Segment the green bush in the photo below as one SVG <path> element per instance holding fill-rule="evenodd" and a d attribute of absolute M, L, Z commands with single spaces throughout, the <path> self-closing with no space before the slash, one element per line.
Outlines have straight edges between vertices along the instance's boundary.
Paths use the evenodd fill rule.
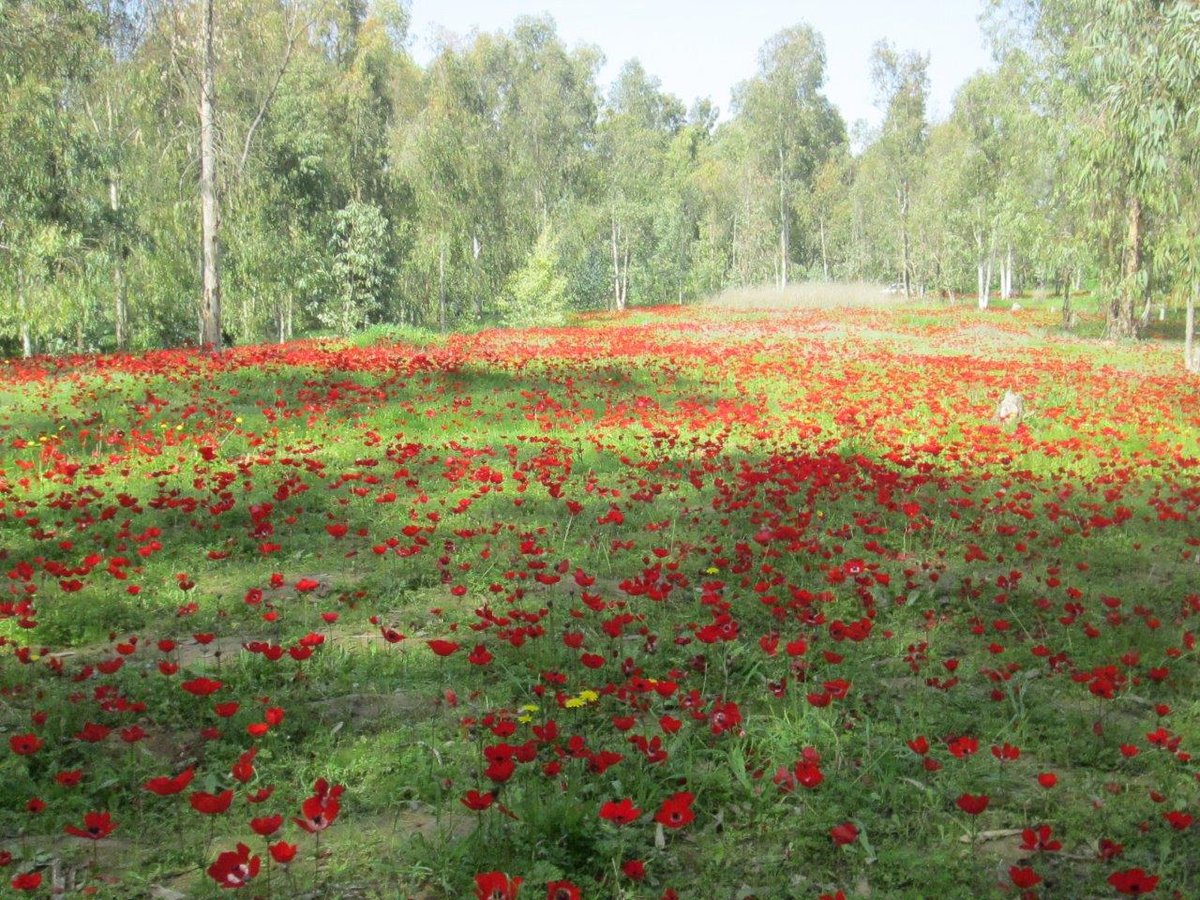
<path fill-rule="evenodd" d="M 498 304 L 501 320 L 510 327 L 548 327 L 564 324 L 568 307 L 568 281 L 561 271 L 561 263 L 556 240 L 548 226 L 542 230 L 537 242 L 522 267 L 509 276 Z"/>

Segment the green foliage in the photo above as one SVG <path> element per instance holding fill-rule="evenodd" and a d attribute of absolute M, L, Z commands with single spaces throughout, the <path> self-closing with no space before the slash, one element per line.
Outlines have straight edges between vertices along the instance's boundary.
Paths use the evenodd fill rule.
<path fill-rule="evenodd" d="M 543 230 L 523 266 L 509 276 L 500 299 L 499 310 L 502 322 L 512 327 L 549 327 L 562 324 L 565 320 L 569 299 L 568 282 L 562 273 L 556 238 L 548 227 Z"/>
<path fill-rule="evenodd" d="M 766 40 L 754 76 L 735 88 L 733 114 L 723 121 L 709 99 L 687 105 L 634 59 L 610 86 L 598 83 L 602 55 L 592 46 L 567 47 L 549 16 L 521 17 L 509 29 L 446 42 L 424 68 L 409 53 L 410 8 L 398 0 L 236 0 L 218 5 L 216 77 L 224 333 L 237 343 L 287 339 L 318 329 L 350 334 L 370 321 L 459 330 L 513 320 L 512 294 L 551 231 L 568 310 L 684 302 L 730 289 L 808 277 L 907 282 L 914 292 L 992 293 L 995 272 L 1008 292 L 1050 291 L 1069 300 L 1071 287 L 1097 282 L 1112 301 L 1109 324 L 1128 334 L 1148 322 L 1152 302 L 1177 304 L 1196 282 L 1196 180 L 1192 176 L 1200 143 L 1200 9 L 1187 0 L 989 0 L 997 65 L 962 86 L 946 121 L 931 122 L 926 107 L 929 58 L 880 42 L 871 61 L 884 122 L 851 137 L 824 91 L 827 52 L 820 34 L 801 23 Z M 3 353 L 172 345 L 197 339 L 196 17 L 182 4 L 9 0 L 0 7 L 0 344 Z"/>
<path fill-rule="evenodd" d="M 350 335 L 367 323 L 380 308 L 391 276 L 391 268 L 387 260 L 387 237 L 389 224 L 382 211 L 372 204 L 353 201 L 335 214 L 330 244 L 333 255 L 331 272 L 333 295 L 317 310 L 317 319 L 341 335 Z"/>

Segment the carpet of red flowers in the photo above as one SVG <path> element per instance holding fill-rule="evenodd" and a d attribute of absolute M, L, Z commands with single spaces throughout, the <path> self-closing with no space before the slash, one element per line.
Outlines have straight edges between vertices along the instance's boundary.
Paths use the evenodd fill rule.
<path fill-rule="evenodd" d="M 312 342 L 201 352 L 40 359 L 0 367 L 0 865 L 14 894 L 167 895 L 507 897 L 961 897 L 1200 896 L 1197 644 L 1200 600 L 1200 386 L 1159 346 L 1115 347 L 1058 338 L 1026 317 L 948 309 L 749 312 L 665 309 L 553 331 L 492 331 L 426 344 Z M 1025 396 L 1024 422 L 995 422 L 996 404 L 1007 389 Z"/>

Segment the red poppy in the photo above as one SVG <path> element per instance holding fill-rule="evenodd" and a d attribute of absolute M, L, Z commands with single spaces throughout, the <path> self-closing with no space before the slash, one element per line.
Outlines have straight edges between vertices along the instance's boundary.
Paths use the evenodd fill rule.
<path fill-rule="evenodd" d="M 634 806 L 630 798 L 625 798 L 619 801 L 608 801 L 603 804 L 599 814 L 601 818 L 620 826 L 629 824 L 636 820 L 641 814 L 642 810 Z"/>
<path fill-rule="evenodd" d="M 31 755 L 37 752 L 43 746 L 43 742 L 38 738 L 36 734 L 31 733 L 27 734 L 14 735 L 9 738 L 10 748 L 14 754 L 21 755 Z"/>
<path fill-rule="evenodd" d="M 695 814 L 691 807 L 695 795 L 690 792 L 677 792 L 665 800 L 654 817 L 656 821 L 666 827 L 675 829 L 683 827 L 695 819 Z"/>
<path fill-rule="evenodd" d="M 219 854 L 215 862 L 206 871 L 223 889 L 237 889 L 243 887 L 259 874 L 261 863 L 259 856 L 251 855 L 249 847 L 239 842 L 235 851 L 227 851 Z"/>
<path fill-rule="evenodd" d="M 709 718 L 712 734 L 720 734 L 739 725 L 742 720 L 738 705 L 733 702 L 718 702 L 710 713 Z"/>
<path fill-rule="evenodd" d="M 516 876 L 511 877 L 501 871 L 493 871 L 477 874 L 474 879 L 476 888 L 476 900 L 517 900 L 520 885 L 523 881 L 523 878 Z"/>
<path fill-rule="evenodd" d="M 336 820 L 340 811 L 340 797 L 344 789 L 340 784 L 329 788 L 324 779 L 319 779 L 314 786 L 315 793 L 304 801 L 301 808 L 303 818 L 294 818 L 293 821 L 304 830 L 310 833 L 315 833 L 325 830 Z"/>
<path fill-rule="evenodd" d="M 1057 783 L 1058 777 L 1055 773 L 1049 772 L 1038 773 L 1037 780 L 1040 786 L 1046 789 L 1053 788 Z"/>
<path fill-rule="evenodd" d="M 831 828 L 830 833 L 832 839 L 835 845 L 842 846 L 850 844 L 856 841 L 860 831 L 854 823 L 848 821 Z"/>
<path fill-rule="evenodd" d="M 1026 867 L 1011 866 L 1009 870 L 1010 879 L 1015 887 L 1022 890 L 1028 890 L 1041 883 L 1042 879 L 1032 868 Z"/>
<path fill-rule="evenodd" d="M 180 685 L 183 690 L 195 696 L 200 697 L 208 696 L 213 694 L 222 688 L 223 684 L 222 681 L 200 677 L 184 682 Z"/>
<path fill-rule="evenodd" d="M 282 825 L 283 821 L 282 815 L 277 815 L 253 818 L 250 822 L 250 828 L 256 834 L 263 837 L 269 837 L 277 832 Z"/>
<path fill-rule="evenodd" d="M 297 845 L 288 843 L 283 840 L 269 846 L 269 851 L 273 860 L 281 865 L 285 865 L 291 862 L 296 856 L 298 849 Z"/>
<path fill-rule="evenodd" d="M 484 645 L 481 644 L 476 646 L 468 657 L 468 661 L 474 665 L 481 666 L 489 664 L 494 658 Z"/>
<path fill-rule="evenodd" d="M 74 735 L 78 740 L 90 743 L 97 743 L 103 741 L 110 733 L 111 729 L 103 725 L 91 722 L 87 722 L 82 730 Z"/>
<path fill-rule="evenodd" d="M 1056 852 L 1062 849 L 1061 841 L 1052 838 L 1052 828 L 1048 825 L 1041 825 L 1036 828 L 1025 828 L 1022 833 L 1023 841 L 1021 845 L 1022 850 L 1034 852 Z"/>
<path fill-rule="evenodd" d="M 25 873 L 19 874 L 11 880 L 11 885 L 14 890 L 20 891 L 31 892 L 36 890 L 41 886 L 42 880 L 42 876 L 40 872 L 36 871 L 31 871 Z"/>
<path fill-rule="evenodd" d="M 84 815 L 83 828 L 71 825 L 66 826 L 64 830 L 67 834 L 78 837 L 95 841 L 105 839 L 117 828 L 117 823 L 113 821 L 109 812 L 89 812 Z"/>
<path fill-rule="evenodd" d="M 460 646 L 457 642 L 440 639 L 432 639 L 425 642 L 436 655 L 443 657 L 449 656 L 458 650 Z"/>
<path fill-rule="evenodd" d="M 643 861 L 638 859 L 633 859 L 625 862 L 622 867 L 622 871 L 629 879 L 639 882 L 645 879 L 645 865 Z"/>
<path fill-rule="evenodd" d="M 495 799 L 495 795 L 491 792 L 486 792 L 482 793 L 473 789 L 468 791 L 462 799 L 462 803 L 469 809 L 476 811 L 480 811 L 486 809 L 491 806 Z"/>
<path fill-rule="evenodd" d="M 1108 877 L 1107 882 L 1121 895 L 1136 896 L 1152 893 L 1156 888 L 1160 880 L 1158 876 L 1150 875 L 1140 868 L 1133 868 L 1119 872 L 1115 872 Z"/>
<path fill-rule="evenodd" d="M 254 775 L 255 771 L 253 763 L 255 757 L 257 753 L 257 748 L 253 748 L 241 754 L 238 760 L 231 768 L 231 774 L 234 779 L 242 784 L 246 784 Z"/>
<path fill-rule="evenodd" d="M 569 881 L 561 880 L 549 882 L 547 886 L 546 900 L 582 900 L 581 888 Z"/>
<path fill-rule="evenodd" d="M 218 794 L 212 794 L 200 791 L 193 792 L 189 797 L 190 804 L 196 811 L 206 815 L 224 814 L 230 807 L 233 797 L 233 789 L 227 789 Z"/>
<path fill-rule="evenodd" d="M 1181 831 L 1187 830 L 1193 824 L 1194 818 L 1191 814 L 1183 811 L 1172 811 L 1164 814 L 1164 819 L 1171 825 L 1173 829 Z"/>
<path fill-rule="evenodd" d="M 986 795 L 973 795 L 966 793 L 962 793 L 956 801 L 956 805 L 964 812 L 970 815 L 979 815 L 987 809 L 990 801 L 990 797 Z"/>

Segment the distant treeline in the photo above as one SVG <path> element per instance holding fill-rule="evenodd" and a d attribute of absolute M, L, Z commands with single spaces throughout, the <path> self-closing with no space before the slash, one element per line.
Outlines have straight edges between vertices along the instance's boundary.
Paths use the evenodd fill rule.
<path fill-rule="evenodd" d="M 10 353 L 272 340 L 317 330 L 347 334 L 375 322 L 453 329 L 490 322 L 553 323 L 570 310 L 682 302 L 732 287 L 818 278 L 881 281 L 906 291 L 1004 298 L 1033 285 L 1063 293 L 1084 277 L 1105 292 L 1112 335 L 1134 336 L 1155 305 L 1192 297 L 1200 280 L 1197 149 L 1200 137 L 1200 6 L 1186 0 L 989 0 L 982 9 L 998 62 L 960 88 L 947 121 L 932 123 L 927 114 L 929 57 L 877 43 L 871 62 L 883 125 L 853 134 L 823 92 L 827 59 L 820 34 L 802 24 L 769 38 L 725 118 L 707 99 L 685 105 L 633 60 L 608 89 L 599 86 L 600 50 L 565 46 L 549 17 L 521 18 L 507 31 L 447 40 L 426 67 L 409 55 L 409 10 L 393 0 L 0 0 L 0 350 Z"/>

